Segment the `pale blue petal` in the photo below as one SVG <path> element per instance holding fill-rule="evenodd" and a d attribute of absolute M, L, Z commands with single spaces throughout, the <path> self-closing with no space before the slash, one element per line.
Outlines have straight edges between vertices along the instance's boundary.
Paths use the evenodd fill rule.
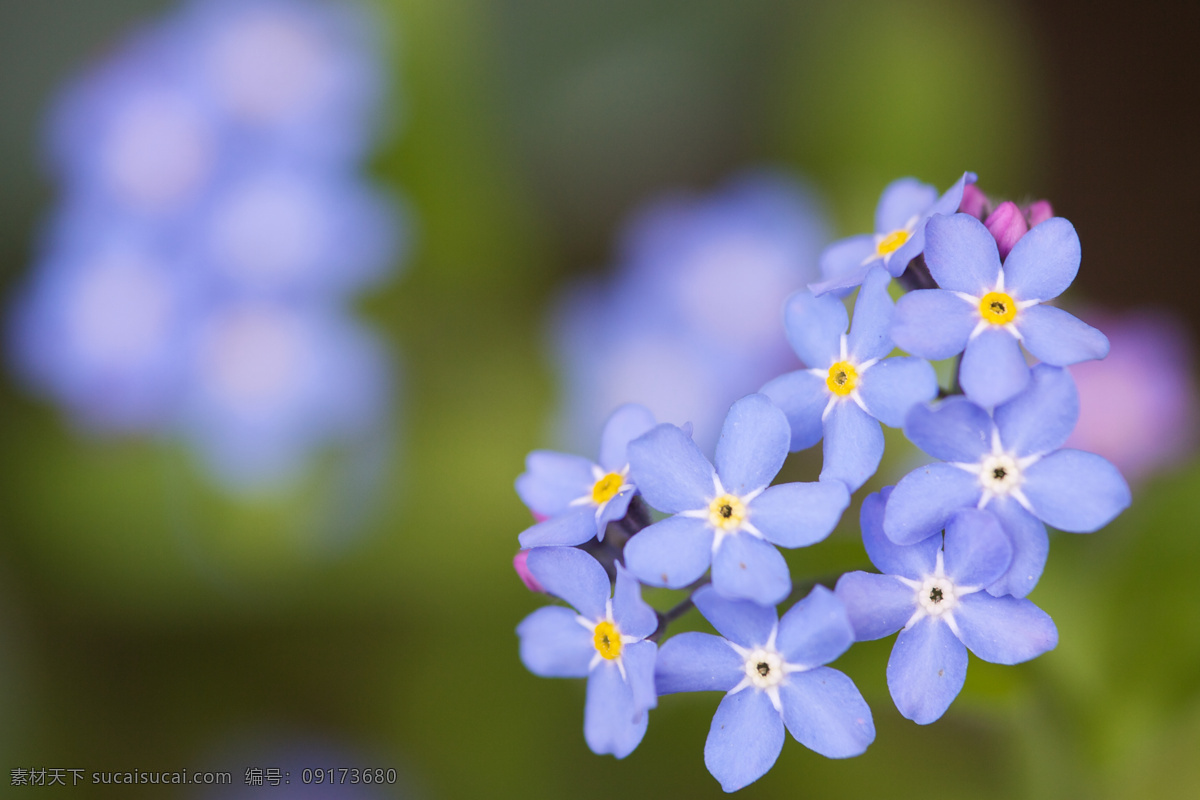
<path fill-rule="evenodd" d="M 1042 521 L 1060 530 L 1077 533 L 1091 533 L 1106 525 L 1131 503 L 1130 489 L 1118 470 L 1107 460 L 1096 454 L 1065 448 L 1049 455 L 1025 470 L 1023 489 L 1035 513 Z"/>
<path fill-rule="evenodd" d="M 874 236 L 870 234 L 863 234 L 840 240 L 828 246 L 820 255 L 819 264 L 823 281 L 810 285 L 810 290 L 815 294 L 820 295 L 831 290 L 856 286 L 862 281 L 871 263 L 877 264 L 882 262 L 876 257 L 876 248 Z"/>
<path fill-rule="evenodd" d="M 725 597 L 732 599 L 746 599 L 762 605 L 774 605 L 783 600 L 791 590 L 790 574 L 786 562 L 774 545 L 748 534 L 742 533 L 725 538 L 713 557 L 712 576 L 714 588 Z"/>
<path fill-rule="evenodd" d="M 767 383 L 760 391 L 785 413 L 791 432 L 789 450 L 796 451 L 810 447 L 820 440 L 823 434 L 822 414 L 828 402 L 830 395 L 825 379 L 803 370 L 785 374 Z"/>
<path fill-rule="evenodd" d="M 782 749 L 784 738 L 784 725 L 781 715 L 776 711 L 765 693 L 748 688 L 722 699 L 714 716 L 704 750 L 705 766 L 726 792 L 737 791 L 761 777 L 774 765 Z"/>
<path fill-rule="evenodd" d="M 788 341 L 806 367 L 827 370 L 840 356 L 840 337 L 845 334 L 849 323 L 849 318 L 842 301 L 832 296 L 817 297 L 806 291 L 793 294 L 789 299 L 785 308 L 785 327 Z"/>
<path fill-rule="evenodd" d="M 764 394 L 751 394 L 735 402 L 728 412 L 715 453 L 716 470 L 726 491 L 739 496 L 764 488 L 775 478 L 787 457 L 791 436 L 789 424 L 784 413 Z"/>
<path fill-rule="evenodd" d="M 960 207 L 966 183 L 975 184 L 977 177 L 975 173 L 967 171 L 945 192 L 941 195 L 933 206 L 927 213 L 947 215 L 955 213 Z"/>
<path fill-rule="evenodd" d="M 930 406 L 918 405 L 911 408 L 905 420 L 904 431 L 907 438 L 923 451 L 943 461 L 963 463 L 975 463 L 991 452 L 993 423 L 990 415 L 980 406 L 961 396 L 953 396 Z"/>
<path fill-rule="evenodd" d="M 698 589 L 693 595 L 693 600 L 698 610 L 721 635 L 742 647 L 753 648 L 765 646 L 778 621 L 774 608 L 743 600 L 733 600 L 721 595 L 710 585 Z"/>
<path fill-rule="evenodd" d="M 1010 595 L 1020 598 L 1028 594 L 1036 585 L 1044 569 L 1048 557 L 1049 541 L 1046 529 L 1043 523 L 1035 517 L 1013 498 L 994 498 L 985 509 L 994 514 L 1009 538 L 1013 551 L 1012 561 L 1007 572 L 995 582 L 987 586 L 988 593 L 995 596 Z"/>
<path fill-rule="evenodd" d="M 749 520 L 767 540 L 782 547 L 793 548 L 808 546 L 825 539 L 837 525 L 850 500 L 850 494 L 846 486 L 839 481 L 823 481 L 808 483 L 788 483 L 770 487 L 748 504 Z"/>
<path fill-rule="evenodd" d="M 843 574 L 836 584 L 835 593 L 843 601 L 857 641 L 875 640 L 895 633 L 904 627 L 917 609 L 916 593 L 912 588 L 902 583 L 894 576 L 857 571 Z"/>
<path fill-rule="evenodd" d="M 925 215 L 939 198 L 935 187 L 910 177 L 896 179 L 886 187 L 877 205 L 875 216 L 875 232 L 881 234 L 886 234 L 905 227 L 912 217 L 919 217 Z"/>
<path fill-rule="evenodd" d="M 907 293 L 898 300 L 895 307 L 891 336 L 896 346 L 914 355 L 933 360 L 949 358 L 963 351 L 973 330 L 980 318 L 978 308 L 949 291 L 941 289 L 923 289 Z"/>
<path fill-rule="evenodd" d="M 957 586 L 985 587 L 996 581 L 1008 571 L 1013 555 L 1013 547 L 1009 538 L 994 515 L 987 510 L 964 509 L 955 513 L 947 524 L 944 540 L 944 561 L 945 573 Z"/>
<path fill-rule="evenodd" d="M 637 486 L 648 503 L 657 510 L 672 514 L 687 510 L 706 508 L 714 492 L 714 470 L 692 439 L 676 426 L 662 423 L 629 444 L 630 480 Z"/>
<path fill-rule="evenodd" d="M 630 403 L 620 406 L 609 418 L 602 432 L 599 463 L 605 471 L 620 471 L 629 463 L 627 448 L 630 442 L 652 429 L 655 425 L 655 419 L 651 411 L 642 405 Z"/>
<path fill-rule="evenodd" d="M 869 495 L 864 501 L 860 513 L 860 524 L 863 542 L 869 558 L 876 568 L 889 575 L 897 575 L 913 580 L 920 580 L 935 570 L 937 553 L 941 548 L 941 537 L 929 536 L 913 544 L 903 545 L 895 544 L 884 533 L 885 507 L 896 487 L 886 487 L 880 492 Z"/>
<path fill-rule="evenodd" d="M 700 578 L 710 565 L 713 536 L 712 529 L 705 520 L 675 516 L 650 525 L 629 539 L 625 546 L 624 555 L 626 566 L 639 581 L 648 585 L 681 588 Z"/>
<path fill-rule="evenodd" d="M 990 326 L 969 342 L 964 352 L 959 374 L 960 384 L 968 398 L 984 406 L 991 407 L 1007 401 L 1023 389 L 1028 383 L 1030 371 L 1016 338 L 1005 329 Z"/>
<path fill-rule="evenodd" d="M 1028 231 L 1015 245 L 1005 260 L 1006 290 L 1017 300 L 1035 300 L 1045 301 L 1056 297 L 1068 288 L 1076 276 L 1081 260 L 1080 240 L 1072 224 L 1064 218 L 1054 217 L 1043 222 Z"/>
<path fill-rule="evenodd" d="M 579 456 L 543 450 L 530 452 L 526 460 L 526 471 L 516 479 L 516 490 L 523 503 L 533 511 L 547 517 L 560 514 L 568 508 L 571 501 L 589 494 L 595 481 L 592 462 Z"/>
<path fill-rule="evenodd" d="M 858 390 L 869 414 L 890 427 L 900 427 L 904 425 L 906 415 L 914 405 L 930 401 L 937 395 L 938 389 L 937 377 L 933 368 L 925 359 L 913 357 L 895 357 L 882 360 L 861 374 Z"/>
<path fill-rule="evenodd" d="M 599 515 L 593 514 L 595 521 L 596 533 L 599 540 L 603 541 L 608 522 L 620 520 L 626 516 L 629 505 L 636 493 L 636 489 L 629 489 L 620 492 L 609 501 Z"/>
<path fill-rule="evenodd" d="M 1107 357 L 1110 347 L 1109 340 L 1102 332 L 1090 326 L 1062 309 L 1046 305 L 1038 305 L 1022 310 L 1014 322 L 1024 338 L 1025 347 L 1036 357 L 1042 361 L 1056 366 L 1064 366 Z"/>
<path fill-rule="evenodd" d="M 1031 381 L 1025 390 L 1009 401 L 996 408 L 994 416 L 1003 447 L 1008 451 L 1020 456 L 1046 453 L 1061 447 L 1073 430 L 1079 415 L 1079 399 L 1074 381 L 1066 370 L 1039 363 L 1031 371 Z"/>
<path fill-rule="evenodd" d="M 622 634 L 645 638 L 654 632 L 658 625 L 657 613 L 642 598 L 639 584 L 626 568 L 617 562 L 616 567 L 616 582 L 613 597 L 613 619 Z"/>
<path fill-rule="evenodd" d="M 623 679 L 615 662 L 602 660 L 588 677 L 584 724 L 585 741 L 595 754 L 611 754 L 618 758 L 623 758 L 631 753 L 642 740 L 648 725 L 648 710 L 635 706 L 632 687 Z"/>
<path fill-rule="evenodd" d="M 809 671 L 791 674 L 779 688 L 784 721 L 789 731 L 796 740 L 813 751 L 828 758 L 847 758 L 862 754 L 875 739 L 875 730 L 870 709 L 851 679 L 839 671 L 826 667 L 822 667 Z"/>
<path fill-rule="evenodd" d="M 596 651 L 592 641 L 592 632 L 580 625 L 576 614 L 571 610 L 561 606 L 548 606 L 536 610 L 522 621 L 516 630 L 520 640 L 520 657 L 525 667 L 535 674 L 544 677 L 583 677 L 587 675 L 590 663 Z"/>
<path fill-rule="evenodd" d="M 562 599 L 574 607 L 580 615 L 590 620 L 598 620 L 605 617 L 611 586 L 607 573 L 597 560 L 586 552 L 570 547 L 544 547 L 531 550 L 527 559 L 527 567 L 546 592 Z"/>
<path fill-rule="evenodd" d="M 848 354 L 856 362 L 882 358 L 888 355 L 893 348 L 890 332 L 893 316 L 894 304 L 888 292 L 891 277 L 886 270 L 876 267 L 871 270 L 860 288 L 855 303 L 853 320 L 848 337 Z"/>
<path fill-rule="evenodd" d="M 952 611 L 963 642 L 971 652 L 985 661 L 1009 665 L 1024 662 L 1053 649 L 1058 643 L 1057 629 L 1051 618 L 1029 600 L 1010 597 L 994 597 L 985 593 L 976 593 L 961 598 L 959 607 Z"/>
<path fill-rule="evenodd" d="M 913 544 L 942 531 L 953 512 L 961 508 L 975 507 L 983 492 L 977 476 L 949 464 L 935 463 L 917 469 L 905 476 L 895 488 L 887 501 L 884 518 L 884 532 L 891 541 L 904 545 Z"/>
<path fill-rule="evenodd" d="M 819 476 L 821 480 L 839 480 L 845 483 L 852 492 L 861 487 L 876 471 L 882 458 L 885 444 L 880 424 L 851 400 L 847 399 L 837 403 L 824 421 L 823 469 Z"/>
<path fill-rule="evenodd" d="M 817 584 L 807 597 L 794 604 L 780 619 L 777 641 L 777 648 L 788 663 L 803 665 L 810 668 L 830 663 L 844 653 L 855 641 L 854 630 L 844 605 L 834 592 L 823 586 Z"/>
<path fill-rule="evenodd" d="M 669 637 L 659 649 L 655 670 L 656 689 L 660 695 L 678 692 L 713 691 L 728 692 L 745 676 L 743 659 L 731 648 L 726 640 L 718 636 L 699 632 L 685 632 Z"/>
<path fill-rule="evenodd" d="M 965 682 L 968 658 L 966 648 L 943 622 L 926 617 L 900 633 L 890 656 L 887 669 L 887 680 L 890 692 L 897 708 L 903 716 L 919 724 L 929 724 L 940 718 L 960 692 Z"/>
<path fill-rule="evenodd" d="M 620 657 L 625 668 L 627 681 L 632 690 L 632 698 L 635 708 L 649 709 L 657 706 L 657 694 L 655 680 L 656 659 L 658 648 L 654 642 L 640 641 L 623 645 Z"/>
<path fill-rule="evenodd" d="M 563 513 L 532 526 L 521 533 L 518 538 L 523 549 L 552 546 L 572 546 L 582 544 L 597 537 L 596 507 L 591 505 L 581 505 L 570 509 Z"/>
<path fill-rule="evenodd" d="M 925 230 L 925 259 L 932 276 L 940 288 L 980 297 L 995 287 L 1001 268 L 998 247 L 995 240 L 982 222 L 964 212 L 950 215 L 936 215 L 930 218 Z"/>

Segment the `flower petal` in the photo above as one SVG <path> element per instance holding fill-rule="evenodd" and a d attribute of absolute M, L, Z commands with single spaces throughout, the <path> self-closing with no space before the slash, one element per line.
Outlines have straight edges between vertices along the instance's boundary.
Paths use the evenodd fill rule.
<path fill-rule="evenodd" d="M 860 524 L 864 546 L 871 561 L 880 571 L 889 575 L 896 575 L 913 580 L 920 580 L 935 570 L 937 553 L 942 547 L 941 537 L 930 536 L 910 545 L 900 545 L 893 542 L 884 534 L 885 507 L 896 487 L 886 487 L 880 492 L 871 494 L 864 500 L 860 513 Z"/>
<path fill-rule="evenodd" d="M 847 331 L 849 320 L 845 307 L 840 300 L 832 296 L 817 297 L 805 290 L 794 294 L 790 297 L 785 308 L 785 327 L 788 341 L 804 365 L 809 368 L 826 369 L 839 358 L 841 336 Z"/>
<path fill-rule="evenodd" d="M 875 729 L 870 709 L 851 679 L 839 671 L 826 667 L 789 675 L 785 683 L 779 687 L 785 725 L 794 738 L 809 749 L 828 758 L 847 758 L 862 754 L 875 739 Z"/>
<path fill-rule="evenodd" d="M 595 481 L 592 462 L 583 457 L 550 451 L 540 450 L 529 453 L 526 460 L 526 471 L 516 479 L 516 490 L 523 503 L 536 513 L 549 517 L 564 513 L 572 501 L 589 493 Z"/>
<path fill-rule="evenodd" d="M 893 348 L 890 332 L 893 316 L 894 304 L 888 292 L 891 277 L 886 270 L 876 266 L 869 272 L 858 293 L 855 303 L 853 320 L 848 337 L 848 354 L 857 362 L 882 358 L 888 355 Z"/>
<path fill-rule="evenodd" d="M 975 509 L 962 509 L 954 514 L 947 524 L 944 540 L 944 563 L 946 575 L 958 586 L 985 587 L 997 580 L 1008 571 L 1013 555 L 1013 547 L 1009 538 L 994 515 L 987 511 Z"/>
<path fill-rule="evenodd" d="M 940 718 L 960 692 L 965 682 L 968 658 L 966 648 L 942 621 L 925 616 L 913 626 L 900 633 L 890 656 L 887 669 L 887 680 L 890 692 L 897 708 L 903 716 L 919 724 L 929 724 Z"/>
<path fill-rule="evenodd" d="M 693 595 L 693 600 L 698 610 L 721 635 L 734 643 L 747 648 L 761 647 L 767 643 L 778 621 L 777 615 L 774 608 L 745 600 L 733 600 L 719 594 L 712 585 L 699 588 Z"/>
<path fill-rule="evenodd" d="M 856 491 L 875 473 L 882 458 L 885 442 L 879 422 L 850 399 L 837 402 L 824 422 L 823 468 L 819 476 L 821 480 L 839 480 L 845 483 L 851 491 Z"/>
<path fill-rule="evenodd" d="M 1035 226 L 1018 241 L 1005 260 L 1004 265 L 1007 289 L 1018 300 L 1035 300 L 1045 301 L 1056 297 L 1068 288 L 1076 276 L 1081 260 L 1080 240 L 1072 224 L 1064 218 L 1054 217 Z"/>
<path fill-rule="evenodd" d="M 1079 416 L 1079 397 L 1074 381 L 1066 370 L 1039 363 L 1032 368 L 1030 384 L 1017 396 L 996 408 L 994 416 L 1003 447 L 1020 457 L 1046 453 L 1060 448 L 1074 428 Z"/>
<path fill-rule="evenodd" d="M 819 257 L 820 270 L 824 280 L 810 285 L 810 290 L 818 296 L 835 289 L 857 286 L 866 274 L 865 262 L 876 254 L 874 235 L 864 234 L 840 240 L 826 247 Z M 873 259 L 878 264 L 878 259 Z"/>
<path fill-rule="evenodd" d="M 960 384 L 968 398 L 984 406 L 991 407 L 1007 401 L 1023 389 L 1028 383 L 1030 371 L 1016 338 L 1005 329 L 989 327 L 969 342 L 964 352 L 959 374 Z"/>
<path fill-rule="evenodd" d="M 887 502 L 884 515 L 884 532 L 893 543 L 904 545 L 913 544 L 942 531 L 951 514 L 958 509 L 976 506 L 983 492 L 977 476 L 949 464 L 935 463 L 915 470 L 903 478 L 895 488 Z"/>
<path fill-rule="evenodd" d="M 1050 454 L 1025 470 L 1023 489 L 1033 508 L 1034 513 L 1044 522 L 1063 531 L 1079 533 L 1090 533 L 1106 525 L 1131 503 L 1130 488 L 1117 469 L 1101 456 L 1073 449 L 1063 449 Z"/>
<path fill-rule="evenodd" d="M 710 566 L 713 537 L 713 531 L 706 521 L 694 518 L 675 516 L 650 525 L 629 539 L 624 549 L 625 565 L 640 582 L 653 586 L 665 586 L 671 588 L 682 588 L 700 578 Z"/>
<path fill-rule="evenodd" d="M 743 660 L 729 645 L 727 641 L 721 637 L 699 632 L 685 632 L 669 637 L 659 649 L 655 670 L 656 689 L 660 695 L 678 692 L 711 691 L 728 691 L 738 684 L 745 674 Z"/>
<path fill-rule="evenodd" d="M 1044 569 L 1048 557 L 1049 541 L 1045 525 L 1012 498 L 994 498 L 985 509 L 995 515 L 1010 540 L 1013 556 L 1007 572 L 994 582 L 986 587 L 989 594 L 995 596 L 1010 595 L 1020 598 L 1028 594 L 1036 585 Z"/>
<path fill-rule="evenodd" d="M 611 586 L 607 573 L 597 560 L 586 552 L 570 547 L 545 547 L 532 549 L 527 560 L 527 567 L 547 593 L 557 596 L 571 605 L 584 617 L 590 620 L 598 620 L 605 617 Z"/>
<path fill-rule="evenodd" d="M 592 641 L 592 634 L 579 624 L 577 616 L 573 611 L 561 606 L 546 606 L 538 609 L 526 617 L 516 629 L 520 639 L 520 657 L 525 667 L 535 674 L 544 677 L 585 677 L 588 673 L 590 663 L 596 651 Z"/>
<path fill-rule="evenodd" d="M 844 605 L 834 592 L 821 585 L 816 585 L 808 596 L 794 604 L 780 620 L 776 647 L 788 663 L 797 664 L 812 668 L 830 663 L 844 653 L 855 642 L 854 631 Z"/>
<path fill-rule="evenodd" d="M 589 674 L 585 707 L 584 730 L 587 745 L 595 754 L 611 754 L 618 758 L 623 758 L 628 755 L 637 747 L 644 735 L 648 724 L 648 710 L 635 706 L 633 688 L 623 679 L 615 662 L 603 661 Z"/>
<path fill-rule="evenodd" d="M 888 185 L 883 192 L 877 205 L 875 216 L 875 231 L 882 235 L 905 227 L 912 217 L 919 217 L 927 213 L 939 198 L 935 187 L 910 177 L 896 179 Z"/>
<path fill-rule="evenodd" d="M 934 405 L 918 405 L 911 408 L 906 417 L 904 429 L 906 437 L 925 452 L 943 461 L 963 463 L 976 463 L 991 451 L 991 444 L 993 424 L 990 415 L 980 406 L 961 396 L 952 396 Z"/>
<path fill-rule="evenodd" d="M 913 357 L 895 357 L 882 360 L 861 374 L 859 392 L 869 414 L 890 427 L 900 427 L 904 425 L 907 412 L 915 405 L 932 400 L 938 393 L 937 378 L 933 368 L 925 359 Z"/>
<path fill-rule="evenodd" d="M 1029 352 L 1044 362 L 1057 366 L 1065 366 L 1085 361 L 1106 358 L 1110 348 L 1109 340 L 1102 332 L 1088 325 L 1062 309 L 1047 305 L 1036 305 L 1019 312 L 1016 324 L 1024 339 L 1024 343 Z"/>
<path fill-rule="evenodd" d="M 625 668 L 627 682 L 632 690 L 634 707 L 641 709 L 649 709 L 657 706 L 657 695 L 655 679 L 656 660 L 658 648 L 654 642 L 639 641 L 623 645 L 620 657 Z"/>
<path fill-rule="evenodd" d="M 895 307 L 891 336 L 897 346 L 914 355 L 933 360 L 947 359 L 963 351 L 972 331 L 979 320 L 979 311 L 971 304 L 952 292 L 941 289 L 924 289 L 910 292 L 899 298 Z"/>
<path fill-rule="evenodd" d="M 932 276 L 940 288 L 980 297 L 995 286 L 1000 273 L 1001 265 L 996 242 L 982 222 L 967 214 L 958 213 L 950 215 L 933 215 L 925 227 L 925 259 Z"/>
<path fill-rule="evenodd" d="M 869 641 L 893 634 L 903 628 L 918 607 L 914 590 L 891 575 L 885 575 L 856 571 L 844 574 L 837 581 L 835 592 L 845 605 L 857 641 Z"/>
<path fill-rule="evenodd" d="M 675 425 L 661 424 L 630 443 L 628 451 L 631 465 L 630 478 L 651 506 L 661 511 L 672 514 L 706 507 L 713 494 L 713 468 L 690 437 Z"/>
<path fill-rule="evenodd" d="M 722 699 L 712 721 L 704 752 L 705 765 L 726 793 L 736 791 L 757 780 L 774 765 L 782 749 L 784 738 L 784 722 L 765 693 L 752 689 L 746 689 Z"/>
<path fill-rule="evenodd" d="M 531 548 L 553 546 L 572 546 L 582 544 L 597 537 L 596 507 L 591 505 L 581 505 L 536 524 L 522 532 L 518 538 L 521 548 Z"/>
<path fill-rule="evenodd" d="M 601 437 L 599 464 L 607 471 L 619 471 L 629 464 L 627 449 L 630 442 L 652 429 L 655 425 L 654 415 L 648 408 L 638 404 L 630 403 L 621 406 L 611 415 L 605 424 Z"/>
<path fill-rule="evenodd" d="M 622 634 L 645 638 L 654 632 L 658 625 L 657 613 L 642 598 L 639 584 L 630 572 L 617 562 L 615 589 L 613 595 L 613 618 Z"/>
<path fill-rule="evenodd" d="M 823 481 L 808 483 L 788 483 L 769 487 L 748 505 L 749 519 L 768 541 L 783 547 L 794 548 L 808 546 L 825 539 L 837 525 L 850 500 L 850 494 L 846 486 L 839 481 Z"/>
<path fill-rule="evenodd" d="M 785 414 L 764 394 L 751 394 L 735 402 L 728 412 L 715 453 L 715 465 L 723 486 L 727 491 L 739 496 L 768 486 L 778 473 L 787 457 L 791 436 L 790 428 Z"/>
<path fill-rule="evenodd" d="M 713 585 L 717 592 L 730 599 L 741 599 L 750 600 L 761 605 L 775 605 L 784 599 L 791 590 L 790 574 L 786 562 L 774 545 L 748 534 L 740 533 L 725 538 L 713 556 L 712 575 Z"/>
<path fill-rule="evenodd" d="M 824 379 L 805 370 L 800 370 L 785 374 L 767 383 L 761 390 L 779 408 L 784 412 L 791 430 L 789 449 L 794 452 L 810 447 L 820 440 L 823 434 L 822 415 L 830 395 Z"/>
<path fill-rule="evenodd" d="M 1058 637 L 1056 626 L 1048 615 L 1029 600 L 1010 597 L 994 597 L 986 593 L 976 593 L 961 598 L 960 604 L 953 612 L 963 643 L 978 657 L 988 662 L 1009 665 L 1024 662 L 1052 649 L 1057 645 Z"/>

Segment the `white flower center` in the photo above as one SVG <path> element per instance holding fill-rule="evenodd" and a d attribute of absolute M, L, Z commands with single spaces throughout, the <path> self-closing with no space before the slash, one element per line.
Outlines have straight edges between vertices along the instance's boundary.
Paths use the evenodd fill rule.
<path fill-rule="evenodd" d="M 984 457 L 979 464 L 979 478 L 984 489 L 997 496 L 1007 495 L 1021 485 L 1022 479 L 1020 467 L 1016 459 L 1007 453 L 1000 452 Z"/>
<path fill-rule="evenodd" d="M 749 652 L 745 657 L 744 668 L 749 684 L 758 689 L 767 689 L 777 686 L 785 676 L 784 661 L 777 651 L 760 648 Z"/>
<path fill-rule="evenodd" d="M 921 608 L 930 616 L 939 616 L 953 609 L 958 603 L 958 594 L 952 581 L 943 576 L 932 575 L 926 577 L 917 592 L 917 599 Z"/>

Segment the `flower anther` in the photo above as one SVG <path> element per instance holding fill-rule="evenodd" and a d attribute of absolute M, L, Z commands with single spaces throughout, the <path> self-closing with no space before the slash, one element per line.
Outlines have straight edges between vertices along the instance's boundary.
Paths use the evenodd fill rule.
<path fill-rule="evenodd" d="M 959 586 L 945 575 L 944 558 L 944 550 L 938 550 L 934 571 L 918 581 L 898 576 L 893 576 L 915 591 L 917 607 L 904 627 L 908 629 L 925 617 L 930 617 L 945 622 L 957 636 L 958 630 L 953 611 L 959 604 L 961 597 L 981 591 L 982 586 Z"/>
<path fill-rule="evenodd" d="M 726 642 L 743 660 L 744 677 L 726 694 L 733 695 L 749 687 L 766 693 L 776 710 L 782 712 L 779 688 L 789 673 L 803 671 L 808 667 L 786 662 L 775 643 L 778 630 L 777 624 L 772 630 L 767 642 L 759 647 L 749 648 L 743 647 L 726 640 Z"/>
<path fill-rule="evenodd" d="M 905 244 L 911 237 L 911 232 L 907 229 L 897 229 L 882 235 L 877 235 L 876 248 L 876 253 L 878 258 L 884 258 L 889 256 Z"/>
<path fill-rule="evenodd" d="M 849 361 L 841 360 L 830 366 L 826 380 L 826 384 L 830 391 L 836 395 L 844 397 L 851 394 L 857 386 L 859 381 L 858 369 Z"/>
<path fill-rule="evenodd" d="M 607 503 L 621 491 L 625 482 L 624 476 L 615 472 L 610 472 L 599 478 L 594 484 L 591 493 L 592 500 L 595 504 L 600 505 Z"/>
<path fill-rule="evenodd" d="M 708 510 L 708 520 L 713 527 L 728 533 L 738 530 L 745 520 L 747 511 L 744 501 L 736 495 L 725 493 L 717 496 L 710 502 Z"/>
<path fill-rule="evenodd" d="M 1008 294 L 1001 291 L 991 291 L 981 297 L 978 306 L 980 314 L 983 320 L 993 325 L 1007 325 L 1015 319 L 1018 309 L 1018 303 Z"/>
<path fill-rule="evenodd" d="M 611 661 L 619 658 L 622 651 L 622 640 L 619 630 L 611 620 L 602 620 L 595 625 L 593 641 L 598 654 L 603 658 Z"/>

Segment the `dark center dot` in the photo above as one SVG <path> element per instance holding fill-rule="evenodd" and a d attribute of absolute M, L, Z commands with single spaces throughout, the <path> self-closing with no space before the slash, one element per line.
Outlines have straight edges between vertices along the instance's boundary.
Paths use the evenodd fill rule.
<path fill-rule="evenodd" d="M 839 385 L 844 385 L 847 380 L 847 374 L 844 370 L 838 372 L 835 376 L 835 382 Z"/>
<path fill-rule="evenodd" d="M 755 666 L 760 676 L 766 677 L 770 671 L 770 666 L 765 662 L 760 662 Z"/>
<path fill-rule="evenodd" d="M 994 479 L 998 480 L 1002 480 L 1007 477 L 1007 473 L 1005 467 L 997 467 L 993 469 L 993 475 Z"/>
<path fill-rule="evenodd" d="M 929 596 L 931 601 L 935 603 L 940 603 L 943 599 L 943 593 L 941 589 L 937 587 L 932 588 Z"/>
<path fill-rule="evenodd" d="M 611 644 L 608 634 L 602 634 L 601 640 L 603 645 L 608 648 Z"/>
<path fill-rule="evenodd" d="M 723 518 L 727 519 L 731 517 L 733 510 L 731 505 L 727 503 L 722 505 L 719 509 L 719 513 Z"/>
<path fill-rule="evenodd" d="M 1004 315 L 1007 311 L 1006 306 L 1002 301 L 993 301 L 990 305 L 990 309 L 995 315 L 1000 316 Z"/>

